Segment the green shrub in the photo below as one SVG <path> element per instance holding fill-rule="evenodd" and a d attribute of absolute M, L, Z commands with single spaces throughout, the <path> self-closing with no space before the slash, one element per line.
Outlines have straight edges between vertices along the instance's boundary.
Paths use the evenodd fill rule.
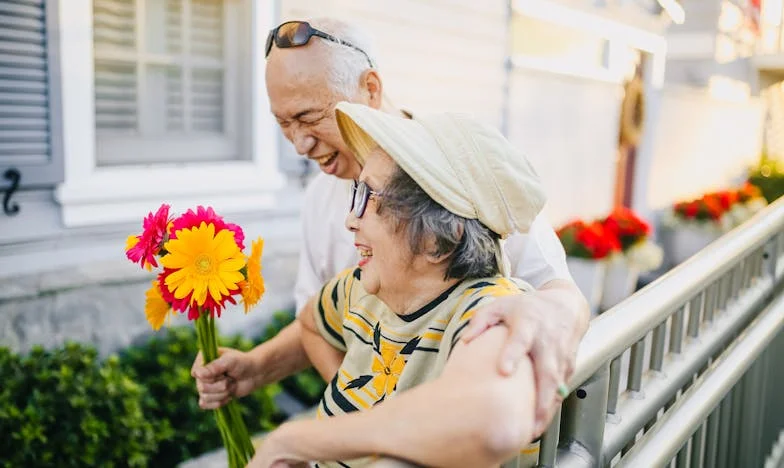
<path fill-rule="evenodd" d="M 307 406 L 312 406 L 318 403 L 326 387 L 326 383 L 324 381 L 315 369 L 310 368 L 284 379 L 280 383 L 281 387 L 289 394 Z M 294 320 L 295 316 L 293 310 L 289 311 L 279 311 L 274 314 L 271 324 L 266 328 L 261 337 L 261 342 L 269 340 Z"/>
<path fill-rule="evenodd" d="M 759 188 L 766 200 L 771 203 L 783 195 L 784 195 L 784 167 L 776 160 L 763 156 L 757 166 L 750 171 L 748 181 Z"/>
<path fill-rule="evenodd" d="M 94 348 L 70 343 L 59 349 L 50 352 L 38 347 L 25 357 L 12 353 L 6 348 L 0 348 L 0 443 L 0 467 L 83 467 L 148 466 L 156 449 L 156 439 L 153 425 L 146 419 L 142 403 L 146 390 L 123 373 L 119 366 L 117 357 L 111 357 L 101 364 Z"/>
<path fill-rule="evenodd" d="M 142 345 L 126 349 L 121 355 L 121 364 L 135 381 L 147 387 L 150 391 L 144 405 L 155 421 L 159 440 L 159 449 L 152 460 L 151 466 L 173 466 L 182 461 L 223 446 L 213 412 L 202 410 L 198 405 L 198 397 L 190 370 L 198 350 L 197 339 L 193 326 L 169 328 L 155 335 Z M 272 399 L 279 389 L 274 385 L 263 388 L 240 400 L 245 422 L 250 433 L 274 429 L 283 419 Z M 230 339 L 219 338 L 220 345 L 245 350 L 252 348 L 253 344 L 244 338 L 235 337 Z"/>

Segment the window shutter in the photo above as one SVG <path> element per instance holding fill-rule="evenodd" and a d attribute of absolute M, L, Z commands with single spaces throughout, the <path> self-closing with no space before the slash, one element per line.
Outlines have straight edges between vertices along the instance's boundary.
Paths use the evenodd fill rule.
<path fill-rule="evenodd" d="M 63 180 L 62 155 L 53 150 L 52 137 L 50 81 L 47 33 L 47 0 L 0 0 L 0 177 L 10 168 L 16 168 L 21 172 L 21 187 L 46 187 Z M 0 187 L 4 186 L 7 181 L 0 179 Z"/>
<path fill-rule="evenodd" d="M 136 90 L 137 76 L 135 65 L 105 58 L 96 58 L 95 67 L 95 107 L 96 131 L 100 134 L 133 134 L 138 130 L 137 118 L 138 114 Z M 97 51 L 106 51 L 110 53 L 127 52 L 133 53 L 135 49 L 135 0 L 94 0 L 94 46 Z"/>
<path fill-rule="evenodd" d="M 189 33 L 190 41 L 190 52 L 193 62 L 191 72 L 190 111 L 191 131 L 196 132 L 223 133 L 224 125 L 224 0 L 191 0 Z"/>

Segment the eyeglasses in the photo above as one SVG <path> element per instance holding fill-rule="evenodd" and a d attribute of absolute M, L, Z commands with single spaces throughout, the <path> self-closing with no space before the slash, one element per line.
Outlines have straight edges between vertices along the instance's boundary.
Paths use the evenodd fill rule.
<path fill-rule="evenodd" d="M 358 218 L 362 217 L 367 207 L 368 201 L 371 196 L 380 197 L 384 194 L 373 190 L 364 182 L 358 182 L 355 180 L 352 185 L 350 212 L 353 211 L 355 216 Z"/>
<path fill-rule="evenodd" d="M 329 41 L 349 47 L 363 54 L 367 60 L 371 68 L 375 68 L 373 62 L 365 51 L 358 47 L 344 40 L 339 39 L 329 34 L 314 28 L 308 22 L 302 21 L 290 21 L 281 24 L 270 31 L 266 41 L 265 58 L 268 56 L 274 43 L 280 49 L 299 47 L 306 45 L 313 35 Z"/>

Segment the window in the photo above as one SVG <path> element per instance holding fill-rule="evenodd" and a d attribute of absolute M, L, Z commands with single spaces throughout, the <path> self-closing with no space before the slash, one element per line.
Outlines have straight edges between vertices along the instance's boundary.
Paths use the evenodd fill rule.
<path fill-rule="evenodd" d="M 22 187 L 46 187 L 62 180 L 63 168 L 60 144 L 59 122 L 51 118 L 52 110 L 57 112 L 59 103 L 59 93 L 53 91 L 53 74 L 56 78 L 57 58 L 51 51 L 50 31 L 55 30 L 57 9 L 53 1 L 23 2 L 0 0 L 0 177 L 10 168 L 20 171 Z M 0 185 L 8 185 L 8 180 L 0 178 Z"/>
<path fill-rule="evenodd" d="M 247 122 L 249 110 L 241 108 L 240 91 L 249 84 L 243 58 L 243 48 L 249 41 L 249 29 L 242 19 L 248 17 L 243 0 L 93 0 L 94 84 L 96 140 L 96 157 L 98 166 L 138 164 L 196 162 L 249 159 L 248 131 L 240 122 Z"/>

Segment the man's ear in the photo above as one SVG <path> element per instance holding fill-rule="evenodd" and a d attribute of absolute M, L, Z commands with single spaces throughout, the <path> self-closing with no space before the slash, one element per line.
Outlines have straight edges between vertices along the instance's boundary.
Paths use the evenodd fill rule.
<path fill-rule="evenodd" d="M 375 109 L 380 109 L 383 101 L 383 87 L 380 75 L 376 69 L 367 69 L 360 77 L 361 88 L 367 92 L 368 106 Z"/>

